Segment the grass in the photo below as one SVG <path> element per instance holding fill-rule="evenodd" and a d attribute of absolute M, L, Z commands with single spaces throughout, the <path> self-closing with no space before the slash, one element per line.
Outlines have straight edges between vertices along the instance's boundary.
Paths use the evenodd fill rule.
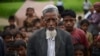
<path fill-rule="evenodd" d="M 11 15 L 12 15 L 20 8 L 23 3 L 24 2 L 8 2 L 4 3 L 0 3 L 0 17 L 6 17 L 6 18 Z"/>
<path fill-rule="evenodd" d="M 85 0 L 62 0 L 64 4 L 64 8 L 67 9 L 71 9 L 76 11 L 77 12 L 82 12 L 83 10 L 83 1 Z M 100 3 L 100 0 L 91 0 L 89 1 L 93 3 L 92 4 L 95 2 L 99 1 Z M 57 1 L 58 0 L 56 0 L 56 1 Z"/>
<path fill-rule="evenodd" d="M 0 25 L 0 31 L 3 31 L 4 30 L 4 26 L 2 25 Z"/>
<path fill-rule="evenodd" d="M 0 17 L 8 18 L 8 16 L 15 14 L 15 13 L 21 6 L 24 2 L 4 2 L 6 3 L 3 2 L 1 3 L 0 4 Z M 77 12 L 82 12 L 83 8 L 82 10 L 82 5 L 84 0 L 63 0 L 65 9 L 72 9 L 76 11 Z M 100 0 L 89 0 L 93 3 L 97 1 L 100 1 Z M 50 0 L 39 0 L 41 1 L 37 0 L 35 0 L 41 2 L 48 1 Z M 58 0 L 53 0 L 56 1 Z"/>

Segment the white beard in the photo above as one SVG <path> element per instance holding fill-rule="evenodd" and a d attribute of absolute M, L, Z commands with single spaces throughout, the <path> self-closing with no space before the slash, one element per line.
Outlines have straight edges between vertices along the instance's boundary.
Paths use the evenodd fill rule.
<path fill-rule="evenodd" d="M 55 39 L 55 38 L 57 34 L 56 30 L 50 31 L 51 30 L 47 30 L 46 33 L 46 38 L 49 39 Z"/>

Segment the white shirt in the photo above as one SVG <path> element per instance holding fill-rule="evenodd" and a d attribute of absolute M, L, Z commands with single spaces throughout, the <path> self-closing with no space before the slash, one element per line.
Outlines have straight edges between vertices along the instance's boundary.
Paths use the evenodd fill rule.
<path fill-rule="evenodd" d="M 47 30 L 46 33 L 46 37 L 48 45 L 47 54 L 47 56 L 55 56 L 55 40 L 56 34 L 56 30 L 52 31 Z"/>
<path fill-rule="evenodd" d="M 57 6 L 62 6 L 63 4 L 63 2 L 62 1 L 58 1 L 57 4 Z"/>
<path fill-rule="evenodd" d="M 83 4 L 83 8 L 89 10 L 91 6 L 91 5 L 90 1 L 85 2 Z"/>

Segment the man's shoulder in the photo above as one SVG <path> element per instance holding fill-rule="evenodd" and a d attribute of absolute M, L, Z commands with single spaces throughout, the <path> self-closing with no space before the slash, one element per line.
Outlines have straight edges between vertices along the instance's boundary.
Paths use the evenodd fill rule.
<path fill-rule="evenodd" d="M 70 35 L 70 33 L 65 30 L 62 30 L 58 28 L 57 29 L 61 35 Z"/>
<path fill-rule="evenodd" d="M 41 38 L 38 36 L 41 36 L 42 32 L 43 34 L 44 29 L 38 29 L 40 30 L 35 30 L 37 31 L 33 32 L 29 39 L 30 40 L 34 41 L 32 40 L 34 39 Z"/>
<path fill-rule="evenodd" d="M 75 28 L 75 32 L 80 34 L 84 34 L 86 33 L 82 30 L 78 28 Z"/>
<path fill-rule="evenodd" d="M 39 35 L 44 31 L 46 30 L 43 28 L 41 29 L 35 30 L 32 35 L 38 35 L 39 33 Z"/>

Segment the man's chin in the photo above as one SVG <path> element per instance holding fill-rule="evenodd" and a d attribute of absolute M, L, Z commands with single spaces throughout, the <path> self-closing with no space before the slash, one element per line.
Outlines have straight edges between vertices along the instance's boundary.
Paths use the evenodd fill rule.
<path fill-rule="evenodd" d="M 66 31 L 71 32 L 73 30 L 71 28 L 67 28 Z"/>
<path fill-rule="evenodd" d="M 52 31 L 56 28 L 52 27 L 47 28 L 51 31 Z"/>

